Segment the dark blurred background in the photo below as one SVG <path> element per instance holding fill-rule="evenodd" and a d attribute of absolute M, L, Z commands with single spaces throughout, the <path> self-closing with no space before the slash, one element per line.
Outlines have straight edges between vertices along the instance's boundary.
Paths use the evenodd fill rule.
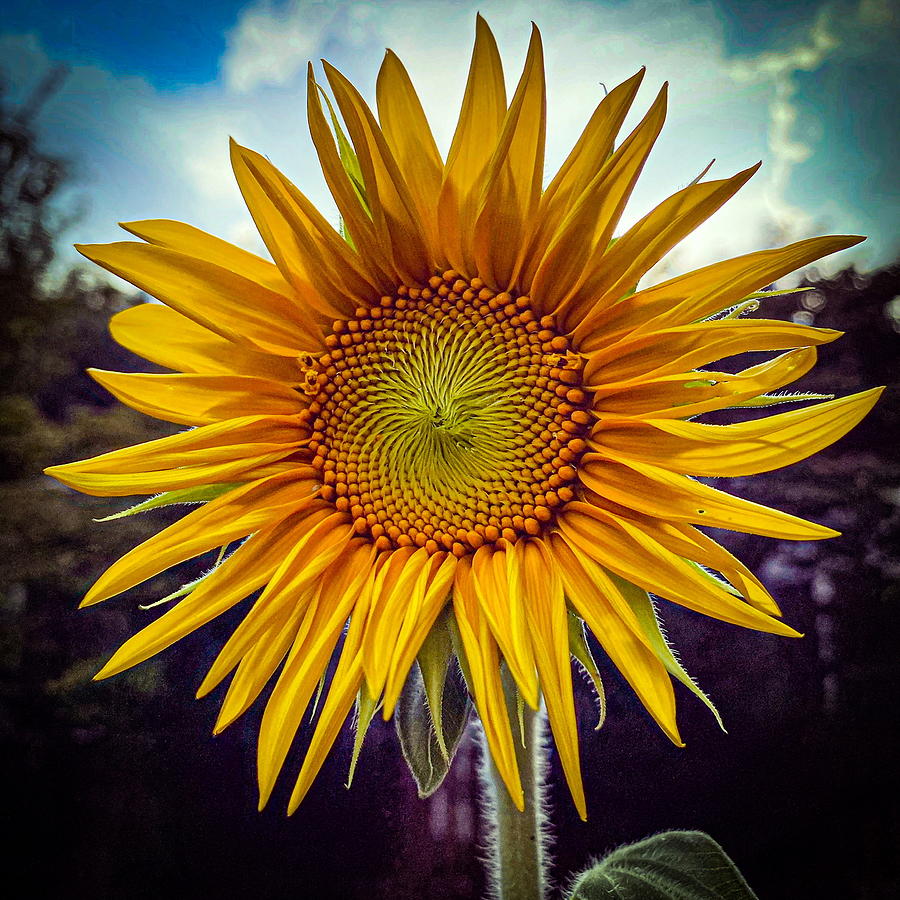
<path fill-rule="evenodd" d="M 15 836 L 9 866 L 30 894 L 81 897 L 364 898 L 479 897 L 484 887 L 480 864 L 482 833 L 474 794 L 478 751 L 469 735 L 443 788 L 421 802 L 400 757 L 392 726 L 373 723 L 351 792 L 344 789 L 352 737 L 347 728 L 298 814 L 286 819 L 289 775 L 265 812 L 257 813 L 254 761 L 261 702 L 223 736 L 210 737 L 220 695 L 198 702 L 191 696 L 242 610 L 130 672 L 99 684 L 90 678 L 120 643 L 160 611 L 139 609 L 197 574 L 205 560 L 88 611 L 76 611 L 78 600 L 107 564 L 168 522 L 166 511 L 98 525 L 92 521 L 128 504 L 76 495 L 40 473 L 44 466 L 110 450 L 175 430 L 117 405 L 83 373 L 85 368 L 148 369 L 111 342 L 105 327 L 110 314 L 140 300 L 81 273 L 52 271 L 53 248 L 73 211 L 53 202 L 67 176 L 67 162 L 43 155 L 38 135 L 41 95 L 13 109 L 0 92 L 0 473 L 0 622 L 0 722 L 6 815 Z M 850 270 L 814 285 L 815 291 L 765 302 L 765 315 L 842 329 L 847 335 L 822 349 L 820 365 L 798 387 L 841 395 L 880 384 L 890 387 L 872 414 L 850 435 L 809 461 L 767 475 L 719 482 L 722 488 L 838 528 L 844 536 L 823 543 L 791 543 L 728 533 L 715 534 L 762 578 L 805 639 L 794 641 L 743 631 L 667 605 L 662 613 L 687 667 L 719 706 L 729 733 L 722 734 L 703 705 L 677 686 L 685 750 L 671 747 L 615 672 L 601 660 L 609 699 L 608 723 L 595 734 L 593 700 L 585 686 L 579 698 L 589 822 L 577 820 L 555 755 L 551 763 L 554 857 L 559 880 L 619 844 L 668 828 L 703 828 L 724 845 L 762 898 L 881 898 L 898 896 L 900 884 L 897 754 L 900 474 L 897 390 L 900 341 L 900 266 L 862 275 Z"/>

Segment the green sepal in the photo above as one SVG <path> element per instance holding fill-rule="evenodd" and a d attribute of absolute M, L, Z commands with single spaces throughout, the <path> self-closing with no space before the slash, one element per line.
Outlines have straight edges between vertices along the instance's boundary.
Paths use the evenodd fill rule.
<path fill-rule="evenodd" d="M 736 319 L 742 316 L 757 311 L 760 307 L 760 302 L 756 299 L 748 299 L 738 304 L 727 312 L 721 317 L 723 320 L 730 319 Z"/>
<path fill-rule="evenodd" d="M 569 651 L 592 681 L 596 693 L 599 715 L 599 720 L 594 730 L 599 730 L 604 723 L 606 716 L 606 704 L 605 691 L 599 671 L 587 641 L 583 620 L 569 609 L 567 616 L 569 639 Z"/>
<path fill-rule="evenodd" d="M 322 675 L 318 683 L 316 693 L 310 710 L 309 721 L 312 722 L 315 718 L 324 689 L 327 673 L 327 669 Z"/>
<path fill-rule="evenodd" d="M 443 697 L 448 668 L 453 655 L 453 642 L 447 621 L 451 615 L 448 607 L 440 615 L 426 637 L 419 651 L 417 658 L 422 677 L 426 699 L 434 725 L 435 738 L 444 761 L 449 767 L 450 755 L 446 743 L 443 725 Z"/>
<path fill-rule="evenodd" d="M 239 486 L 240 482 L 204 485 L 166 492 L 139 503 L 127 509 L 102 518 L 94 519 L 98 523 L 111 521 L 141 513 L 158 508 L 178 504 L 188 504 L 203 503 L 216 499 L 234 488 Z"/>
<path fill-rule="evenodd" d="M 465 650 L 452 608 L 452 604 L 447 604 L 448 616 L 446 621 L 452 642 L 454 655 L 456 656 L 459 665 L 459 669 L 470 697 L 472 694 L 472 677 Z"/>
<path fill-rule="evenodd" d="M 147 604 L 141 604 L 138 608 L 142 610 L 148 610 L 180 598 L 190 593 L 212 573 L 207 572 L 192 581 L 185 584 L 175 591 L 159 599 Z"/>
<path fill-rule="evenodd" d="M 764 394 L 736 403 L 731 408 L 747 407 L 752 408 L 763 408 L 788 403 L 834 399 L 835 394 L 826 394 L 806 392 L 775 394 Z"/>
<path fill-rule="evenodd" d="M 211 569 L 201 575 L 197 578 L 183 585 L 177 590 L 162 598 L 147 604 L 140 604 L 138 608 L 144 611 L 160 606 L 182 597 L 190 593 L 215 572 L 222 562 L 228 545 L 221 547 L 219 554 Z"/>
<path fill-rule="evenodd" d="M 813 286 L 803 286 L 799 287 L 785 289 L 763 290 L 748 294 L 745 300 L 751 300 L 768 299 L 774 297 L 786 296 L 799 293 L 803 293 L 813 289 Z"/>
<path fill-rule="evenodd" d="M 693 560 L 684 559 L 684 561 L 699 574 L 715 586 L 726 591 L 737 598 L 744 599 L 740 591 L 734 587 L 731 583 Z M 698 513 L 702 514 L 705 511 L 698 509 Z"/>
<path fill-rule="evenodd" d="M 725 731 L 721 716 L 713 703 L 685 670 L 666 641 L 654 604 L 647 592 L 628 582 L 613 573 L 609 573 L 634 612 L 640 626 L 649 642 L 651 649 L 670 674 L 684 685 L 707 706 L 714 716 L 720 728 Z"/>
<path fill-rule="evenodd" d="M 355 250 L 355 244 L 349 231 L 346 227 L 345 223 L 342 217 L 339 220 L 339 232 L 343 240 L 349 245 L 352 250 Z"/>
<path fill-rule="evenodd" d="M 525 703 L 522 695 L 517 686 L 513 682 L 513 691 L 515 696 L 516 712 L 521 746 L 524 750 L 526 747 L 526 738 L 524 716 Z"/>
<path fill-rule="evenodd" d="M 371 218 L 371 213 L 366 194 L 362 171 L 357 154 L 343 130 L 329 97 L 320 85 L 316 85 L 328 108 L 333 130 L 335 135 L 341 163 L 363 207 Z M 344 237 L 352 244 L 348 234 Z"/>
<path fill-rule="evenodd" d="M 760 305 L 757 301 L 808 291 L 811 287 L 805 286 L 796 288 L 761 291 L 750 293 L 739 302 L 731 307 L 727 307 L 695 321 L 700 322 L 737 318 L 746 313 L 755 311 Z"/>
<path fill-rule="evenodd" d="M 701 180 L 710 170 L 716 161 L 714 157 L 695 178 L 689 183 L 688 187 L 690 187 L 698 184 Z"/>
<path fill-rule="evenodd" d="M 669 831 L 617 849 L 575 878 L 568 896 L 569 900 L 683 900 L 758 900 L 732 860 L 708 834 L 696 831 Z"/>
<path fill-rule="evenodd" d="M 441 710 L 442 739 L 447 752 L 446 759 L 442 752 L 436 734 L 436 726 L 428 704 L 423 676 L 419 664 L 414 664 L 411 669 L 398 701 L 394 716 L 395 724 L 404 758 L 416 784 L 420 798 L 426 798 L 435 792 L 446 776 L 467 724 L 471 707 L 469 696 L 454 667 L 448 665 L 442 693 Z"/>
<path fill-rule="evenodd" d="M 346 786 L 349 790 L 351 786 L 365 737 L 372 720 L 380 704 L 370 693 L 367 684 L 364 678 L 357 699 L 357 712 L 355 726 L 354 743 Z"/>

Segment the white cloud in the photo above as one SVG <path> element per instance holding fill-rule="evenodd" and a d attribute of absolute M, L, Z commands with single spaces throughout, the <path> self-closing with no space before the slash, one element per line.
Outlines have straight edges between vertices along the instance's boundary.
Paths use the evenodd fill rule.
<path fill-rule="evenodd" d="M 220 63 L 226 86 L 241 93 L 248 93 L 263 85 L 285 85 L 305 71 L 306 61 L 314 56 L 322 43 L 327 30 L 337 15 L 339 7 L 333 3 L 295 1 L 278 5 L 266 1 L 248 8 L 242 13 L 239 23 L 228 36 L 226 52 Z"/>
<path fill-rule="evenodd" d="M 756 56 L 737 60 L 731 67 L 731 73 L 738 83 L 762 83 L 768 86 L 771 96 L 769 107 L 768 146 L 774 165 L 766 190 L 768 205 L 779 233 L 787 240 L 810 228 L 815 216 L 786 201 L 793 169 L 808 160 L 813 151 L 809 143 L 797 135 L 798 110 L 795 102 L 798 89 L 795 75 L 800 72 L 815 72 L 841 44 L 833 29 L 831 10 L 826 7 L 819 11 L 811 28 L 803 40 L 783 51 L 765 51 Z"/>
<path fill-rule="evenodd" d="M 821 215 L 821 211 L 813 206 L 803 207 L 791 201 L 791 178 L 797 168 L 810 160 L 820 143 L 828 138 L 846 140 L 846 135 L 827 135 L 826 110 L 821 111 L 819 118 L 801 121 L 799 75 L 816 72 L 837 59 L 858 59 L 872 52 L 873 45 L 886 29 L 897 29 L 897 12 L 887 0 L 861 0 L 856 4 L 829 1 L 817 11 L 805 33 L 784 49 L 765 51 L 735 60 L 729 69 L 737 84 L 760 85 L 769 95 L 768 138 L 769 157 L 774 162 L 764 195 L 780 240 L 791 240 L 810 232 Z M 827 262 L 823 267 L 826 272 L 835 267 Z M 840 222 L 829 225 L 840 229 Z"/>
<path fill-rule="evenodd" d="M 622 224 L 630 224 L 670 193 L 684 186 L 715 156 L 718 161 L 713 174 L 731 174 L 765 156 L 766 96 L 756 85 L 734 85 L 725 54 L 722 25 L 713 3 L 686 4 L 669 0 L 649 5 L 634 1 L 613 5 L 573 3 L 566 0 L 485 0 L 330 4 L 328 25 L 318 5 L 294 1 L 276 6 L 266 0 L 246 10 L 231 33 L 222 69 L 226 82 L 260 90 L 273 84 L 302 93 L 306 59 L 324 54 L 358 84 L 368 100 L 373 100 L 375 77 L 384 46 L 392 47 L 409 69 L 442 150 L 449 146 L 466 77 L 476 10 L 486 16 L 500 44 L 510 94 L 520 73 L 532 19 L 542 28 L 548 81 L 548 177 L 560 165 L 603 93 L 647 64 L 648 75 L 626 130 L 635 125 L 666 78 L 672 78 L 669 121 Z M 678 253 L 680 269 L 711 259 L 756 248 L 766 212 L 759 187 L 750 187 L 724 212 L 730 227 L 703 227 L 683 244 Z M 298 57 L 290 40 L 272 39 L 263 59 L 258 49 L 262 35 L 315 34 L 319 47 Z"/>
<path fill-rule="evenodd" d="M 485 15 L 497 35 L 511 92 L 522 66 L 532 18 L 542 28 L 548 77 L 548 173 L 560 164 L 604 91 L 646 65 L 649 71 L 626 130 L 637 123 L 664 79 L 671 79 L 669 119 L 622 224 L 630 224 L 670 193 L 688 184 L 713 156 L 718 160 L 710 176 L 724 177 L 762 158 L 767 164 L 739 196 L 685 241 L 657 275 L 698 265 L 776 241 L 809 236 L 815 208 L 807 219 L 792 214 L 790 174 L 806 160 L 811 139 L 797 134 L 794 75 L 813 70 L 834 52 L 835 35 L 824 16 L 792 47 L 736 62 L 727 55 L 720 12 L 714 2 L 583 3 L 572 0 L 399 0 L 395 2 L 262 2 L 246 7 L 229 35 L 216 82 L 165 92 L 140 79 L 119 79 L 96 67 L 75 66 L 62 92 L 48 107 L 44 121 L 49 139 L 68 155 L 77 157 L 93 205 L 77 236 L 90 241 L 118 239 L 115 220 L 154 217 L 181 218 L 254 249 L 261 249 L 230 173 L 227 144 L 228 135 L 268 155 L 334 220 L 337 216 L 321 177 L 305 124 L 305 72 L 307 59 L 328 58 L 352 79 L 371 102 L 384 46 L 391 46 L 407 64 L 442 148 L 448 147 L 464 86 L 477 8 Z M 51 64 L 33 37 L 0 40 L 0 58 L 15 71 L 37 74 Z M 884 0 L 862 0 L 857 19 L 884 24 Z M 849 256 L 842 253 L 832 265 L 845 265 Z"/>

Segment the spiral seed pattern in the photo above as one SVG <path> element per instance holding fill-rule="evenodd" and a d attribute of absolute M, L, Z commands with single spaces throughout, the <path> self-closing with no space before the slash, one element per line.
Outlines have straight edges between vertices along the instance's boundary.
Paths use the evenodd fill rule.
<path fill-rule="evenodd" d="M 371 308 L 358 308 L 353 319 L 337 321 L 325 342 L 327 349 L 309 373 L 307 391 L 319 390 L 309 408 L 313 464 L 322 472 L 321 496 L 352 516 L 357 533 L 370 536 L 380 550 L 409 546 L 423 547 L 431 553 L 446 549 L 460 558 L 487 543 L 512 542 L 525 535 L 538 535 L 553 519 L 555 509 L 572 498 L 578 460 L 586 448 L 587 396 L 581 385 L 581 362 L 551 316 L 537 317 L 528 297 L 490 291 L 477 277 L 467 281 L 450 271 L 434 276 L 425 287 L 402 287 Z"/>

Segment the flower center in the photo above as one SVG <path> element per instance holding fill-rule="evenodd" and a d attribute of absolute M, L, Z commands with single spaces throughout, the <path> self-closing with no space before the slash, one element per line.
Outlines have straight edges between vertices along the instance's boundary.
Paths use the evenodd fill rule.
<path fill-rule="evenodd" d="M 467 281 L 450 271 L 432 278 L 426 287 L 402 287 L 370 309 L 359 308 L 354 319 L 336 322 L 319 362 L 319 392 L 310 406 L 312 463 L 322 471 L 321 496 L 352 516 L 357 533 L 370 535 L 380 550 L 415 545 L 432 552 L 443 549 L 462 557 L 484 544 L 538 534 L 553 519 L 555 507 L 572 499 L 577 460 L 587 447 L 583 435 L 590 420 L 581 383 L 581 358 L 571 351 L 568 339 L 557 332 L 552 315 L 537 319 L 528 297 L 490 291 L 477 277 Z"/>

